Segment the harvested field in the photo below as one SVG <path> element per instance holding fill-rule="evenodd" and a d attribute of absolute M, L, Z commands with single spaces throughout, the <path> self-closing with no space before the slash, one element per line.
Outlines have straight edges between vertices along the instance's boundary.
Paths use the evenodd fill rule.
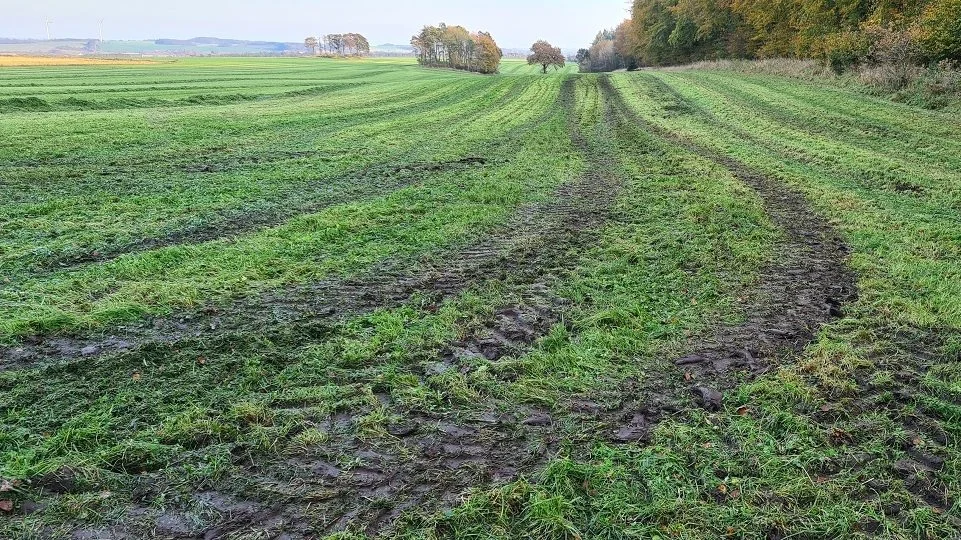
<path fill-rule="evenodd" d="M 405 60 L 186 59 L 158 64 L 16 68 L 0 74 L 0 538 L 689 538 L 954 537 L 960 534 L 961 432 L 961 122 L 955 117 L 774 76 L 703 70 L 541 75 L 517 61 L 492 77 L 422 69 Z"/>

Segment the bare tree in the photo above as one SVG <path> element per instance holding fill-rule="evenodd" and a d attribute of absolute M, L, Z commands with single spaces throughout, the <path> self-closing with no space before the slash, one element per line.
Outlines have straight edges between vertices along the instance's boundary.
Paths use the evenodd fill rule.
<path fill-rule="evenodd" d="M 315 55 L 317 50 L 318 44 L 318 39 L 312 36 L 308 37 L 304 40 L 305 47 L 309 50 L 312 55 Z"/>

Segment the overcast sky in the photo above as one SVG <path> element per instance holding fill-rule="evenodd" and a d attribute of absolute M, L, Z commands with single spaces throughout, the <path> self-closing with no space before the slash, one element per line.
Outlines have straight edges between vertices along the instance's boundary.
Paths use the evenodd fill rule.
<path fill-rule="evenodd" d="M 44 19 L 51 19 L 51 37 L 96 37 L 98 21 L 104 18 L 104 39 L 125 39 L 187 38 L 200 36 L 277 41 L 299 41 L 308 35 L 341 32 L 358 32 L 366 35 L 372 44 L 406 43 L 422 25 L 443 22 L 491 32 L 502 47 L 527 47 L 537 39 L 546 39 L 559 46 L 573 48 L 587 45 L 601 28 L 614 26 L 628 16 L 628 0 L 263 0 L 0 0 L 0 38 L 45 38 Z"/>

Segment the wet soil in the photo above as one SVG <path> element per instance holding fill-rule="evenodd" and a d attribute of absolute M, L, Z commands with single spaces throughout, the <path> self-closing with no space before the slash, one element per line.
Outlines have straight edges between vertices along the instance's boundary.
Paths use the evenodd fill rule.
<path fill-rule="evenodd" d="M 949 489 L 947 476 L 953 472 L 944 468 L 950 447 L 956 447 L 958 440 L 956 412 L 961 405 L 961 395 L 950 384 L 942 386 L 933 383 L 938 379 L 929 369 L 939 366 L 956 366 L 961 363 L 961 357 L 944 353 L 948 342 L 961 342 L 961 332 L 957 329 L 923 329 L 901 327 L 896 329 L 880 328 L 878 334 L 886 337 L 872 343 L 861 343 L 871 361 L 870 368 L 862 368 L 853 374 L 858 386 L 857 391 L 841 396 L 815 413 L 815 419 L 827 426 L 845 426 L 834 428 L 834 441 L 836 445 L 856 447 L 861 435 L 858 428 L 861 418 L 883 413 L 901 428 L 890 432 L 883 455 L 859 454 L 855 455 L 863 463 L 878 460 L 888 465 L 889 478 L 866 478 L 863 499 L 870 500 L 890 491 L 894 480 L 899 480 L 907 491 L 914 496 L 916 505 L 929 507 L 953 522 L 954 526 L 961 527 L 961 520 L 949 514 L 957 502 L 957 495 Z M 907 520 L 910 508 L 902 506 L 885 510 L 889 517 L 900 517 Z M 890 379 L 878 381 L 877 373 L 890 373 Z"/>
<path fill-rule="evenodd" d="M 930 368 L 961 362 L 961 358 L 945 356 L 947 342 L 961 343 L 961 334 L 955 329 L 882 328 L 875 329 L 878 340 L 856 344 L 869 352 L 870 366 L 854 374 L 858 390 L 836 397 L 812 416 L 830 432 L 833 444 L 850 449 L 845 462 L 832 465 L 858 469 L 876 460 L 888 465 L 889 478 L 865 478 L 863 490 L 856 495 L 869 502 L 893 492 L 896 478 L 915 499 L 915 505 L 925 506 L 961 527 L 961 521 L 949 514 L 958 500 L 949 489 L 944 469 L 947 448 L 957 444 L 957 435 L 944 426 L 957 421 L 952 407 L 961 406 L 961 395 L 945 390 L 932 391 L 923 381 Z M 843 313 L 844 305 L 856 298 L 854 275 L 843 266 L 846 248 L 823 220 L 818 220 L 795 191 L 775 183 L 740 163 L 648 123 L 646 128 L 731 170 L 735 176 L 756 190 L 764 199 L 766 211 L 786 235 L 787 249 L 780 252 L 783 259 L 773 262 L 765 272 L 749 309 L 750 318 L 737 328 L 725 329 L 703 339 L 696 351 L 674 361 L 686 378 L 707 386 L 692 386 L 692 391 L 702 406 L 712 410 L 723 397 L 722 391 L 736 384 L 731 373 L 754 375 L 776 365 L 778 356 L 790 360 L 812 339 L 820 325 Z M 882 456 L 865 453 L 858 445 L 860 419 L 882 413 L 901 426 L 902 434 L 892 433 Z M 659 94 L 675 101 L 664 109 L 677 114 L 699 114 L 719 127 L 724 125 L 709 111 L 696 108 L 666 84 L 657 81 Z M 899 503 L 885 506 L 886 516 L 910 521 L 909 508 Z M 637 425 L 636 412 L 629 411 L 621 417 L 625 426 Z M 895 374 L 889 382 L 878 383 L 875 376 L 884 372 Z M 666 411 L 639 407 L 644 413 L 658 418 Z M 896 191 L 920 193 L 911 186 L 894 185 Z M 642 428 L 627 433 L 632 437 L 645 435 Z M 853 431 L 835 427 L 840 423 Z"/>

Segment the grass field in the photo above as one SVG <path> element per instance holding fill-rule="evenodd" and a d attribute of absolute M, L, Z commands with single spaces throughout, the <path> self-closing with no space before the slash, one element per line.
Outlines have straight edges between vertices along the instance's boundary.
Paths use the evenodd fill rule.
<path fill-rule="evenodd" d="M 148 64 L 152 62 L 148 60 L 130 59 L 95 58 L 87 57 L 22 56 L 14 55 L 0 55 L 0 67 L 46 66 L 72 66 L 95 65 L 119 65 Z"/>
<path fill-rule="evenodd" d="M 421 68 L 407 60 L 250 59 L 182 59 L 146 65 L 25 66 L 0 68 L 0 538 L 692 538 L 957 537 L 961 531 L 961 180 L 961 119 L 827 86 L 768 75 L 702 70 L 580 75 L 570 68 L 545 75 L 521 62 L 505 62 L 497 77 Z"/>

